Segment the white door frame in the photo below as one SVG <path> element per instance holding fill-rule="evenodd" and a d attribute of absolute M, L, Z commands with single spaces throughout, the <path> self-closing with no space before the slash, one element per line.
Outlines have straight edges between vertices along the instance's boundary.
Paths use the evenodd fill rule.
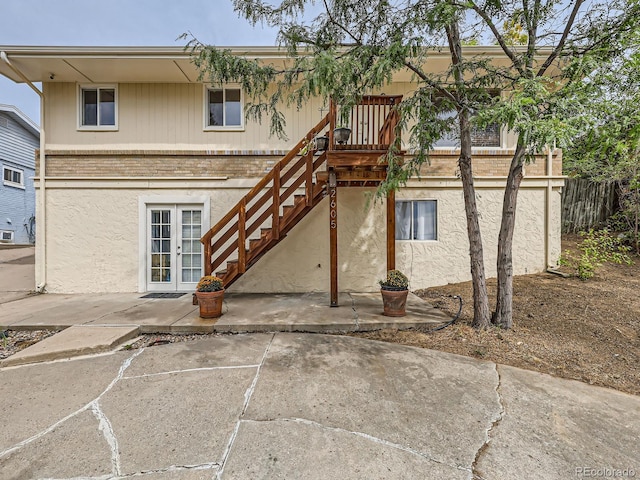
<path fill-rule="evenodd" d="M 138 291 L 142 293 L 147 291 L 147 211 L 148 207 L 179 206 L 202 206 L 202 232 L 203 234 L 210 229 L 210 196 L 206 195 L 199 196 L 185 195 L 149 195 L 149 196 L 139 196 L 139 229 L 138 276 Z"/>

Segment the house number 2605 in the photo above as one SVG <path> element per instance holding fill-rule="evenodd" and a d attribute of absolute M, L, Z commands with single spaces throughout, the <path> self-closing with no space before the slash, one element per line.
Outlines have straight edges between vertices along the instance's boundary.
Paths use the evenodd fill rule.
<path fill-rule="evenodd" d="M 337 211 L 336 206 L 337 208 L 336 197 L 336 188 L 332 188 L 330 191 L 330 229 L 337 229 L 337 220 L 336 222 L 337 215 Z"/>

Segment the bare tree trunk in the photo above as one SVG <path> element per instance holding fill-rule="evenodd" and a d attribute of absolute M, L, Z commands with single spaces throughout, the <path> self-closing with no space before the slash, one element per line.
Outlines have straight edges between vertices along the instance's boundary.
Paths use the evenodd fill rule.
<path fill-rule="evenodd" d="M 473 176 L 471 154 L 471 131 L 469 119 L 469 111 L 463 98 L 459 98 L 464 93 L 464 79 L 461 71 L 462 51 L 458 25 L 454 22 L 446 28 L 452 60 L 454 76 L 456 83 L 456 93 L 459 105 L 458 109 L 461 149 L 458 163 L 462 180 L 467 228 L 470 250 L 470 262 L 473 290 L 474 316 L 472 326 L 477 329 L 487 329 L 490 325 L 490 316 L 484 264 L 482 239 L 480 229 Z"/>
<path fill-rule="evenodd" d="M 470 142 L 461 142 L 461 152 L 458 162 L 462 180 L 467 228 L 470 247 L 469 253 L 473 290 L 474 316 L 472 326 L 477 329 L 487 329 L 490 325 L 490 316 L 484 264 L 482 239 L 480 230 L 471 161 L 470 149 Z M 469 121 L 461 116 L 461 124 Z M 463 147 L 462 143 L 468 143 L 468 148 Z"/>
<path fill-rule="evenodd" d="M 496 309 L 493 315 L 492 323 L 504 329 L 512 328 L 513 272 L 513 265 L 512 244 L 515 225 L 518 192 L 523 176 L 523 164 L 525 149 L 521 142 L 519 141 L 511 163 L 504 195 L 501 225 L 498 240 L 497 263 L 497 288 Z"/>

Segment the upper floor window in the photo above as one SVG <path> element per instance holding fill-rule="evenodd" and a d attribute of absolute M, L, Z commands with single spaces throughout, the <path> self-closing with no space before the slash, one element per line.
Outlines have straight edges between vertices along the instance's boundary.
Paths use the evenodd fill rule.
<path fill-rule="evenodd" d="M 23 171 L 9 167 L 3 165 L 3 181 L 4 185 L 6 185 L 20 188 L 24 188 L 24 176 Z"/>
<path fill-rule="evenodd" d="M 207 87 L 205 91 L 206 101 L 205 124 L 205 128 L 213 130 L 218 129 L 239 129 L 243 128 L 243 101 L 241 89 L 236 87 L 229 87 L 219 88 Z"/>
<path fill-rule="evenodd" d="M 113 86 L 89 86 L 80 88 L 80 120 L 79 125 L 81 129 L 115 129 L 117 124 L 117 89 Z"/>
<path fill-rule="evenodd" d="M 471 130 L 471 141 L 472 147 L 500 147 L 500 126 L 497 124 L 491 124 L 483 128 L 472 125 Z M 456 131 L 442 137 L 434 143 L 434 147 L 444 147 L 459 148 L 460 146 L 460 138 L 456 124 Z M 449 118 L 454 116 L 457 114 L 453 111 L 440 115 L 441 118 Z"/>
<path fill-rule="evenodd" d="M 501 147 L 501 127 L 497 124 L 491 124 L 481 128 L 472 124 L 471 127 L 471 147 Z M 437 140 L 433 147 L 441 147 L 460 148 L 460 138 L 459 127 L 456 118 L 453 131 Z M 456 110 L 452 110 L 443 112 L 437 116 L 442 119 L 451 119 L 457 115 Z M 493 97 L 498 97 L 501 93 L 497 91 L 491 91 L 490 94 Z M 437 97 L 435 101 L 437 103 L 441 97 Z"/>
<path fill-rule="evenodd" d="M 437 200 L 403 200 L 401 201 L 396 201 L 395 207 L 396 215 L 396 225 L 395 238 L 398 240 L 437 240 Z"/>

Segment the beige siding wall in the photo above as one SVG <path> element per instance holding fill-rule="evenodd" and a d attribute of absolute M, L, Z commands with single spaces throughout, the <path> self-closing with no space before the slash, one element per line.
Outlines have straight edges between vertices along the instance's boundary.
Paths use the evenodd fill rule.
<path fill-rule="evenodd" d="M 46 100 L 45 117 L 48 149 L 134 149 L 241 150 L 289 149 L 321 119 L 322 100 L 313 100 L 298 112 L 295 108 L 286 109 L 288 142 L 269 136 L 268 121 L 262 124 L 248 123 L 244 131 L 204 131 L 204 96 L 202 84 L 118 84 L 118 131 L 78 131 L 78 85 L 71 83 L 52 83 L 45 83 L 45 96 Z"/>
<path fill-rule="evenodd" d="M 288 140 L 281 140 L 269 134 L 268 122 L 266 117 L 261 124 L 247 121 L 244 131 L 204 131 L 204 92 L 202 84 L 139 84 L 123 83 L 118 85 L 118 131 L 78 131 L 79 91 L 76 83 L 49 82 L 44 84 L 46 104 L 45 111 L 45 124 L 48 150 L 69 149 L 114 150 L 212 150 L 216 151 L 233 150 L 287 150 L 300 140 L 327 112 L 326 107 L 320 99 L 310 100 L 298 111 L 294 106 L 284 109 L 287 123 L 286 131 Z M 392 95 L 414 91 L 416 85 L 405 82 L 399 82 L 384 88 L 382 93 Z M 501 148 L 513 148 L 516 141 L 514 134 L 503 131 Z"/>

